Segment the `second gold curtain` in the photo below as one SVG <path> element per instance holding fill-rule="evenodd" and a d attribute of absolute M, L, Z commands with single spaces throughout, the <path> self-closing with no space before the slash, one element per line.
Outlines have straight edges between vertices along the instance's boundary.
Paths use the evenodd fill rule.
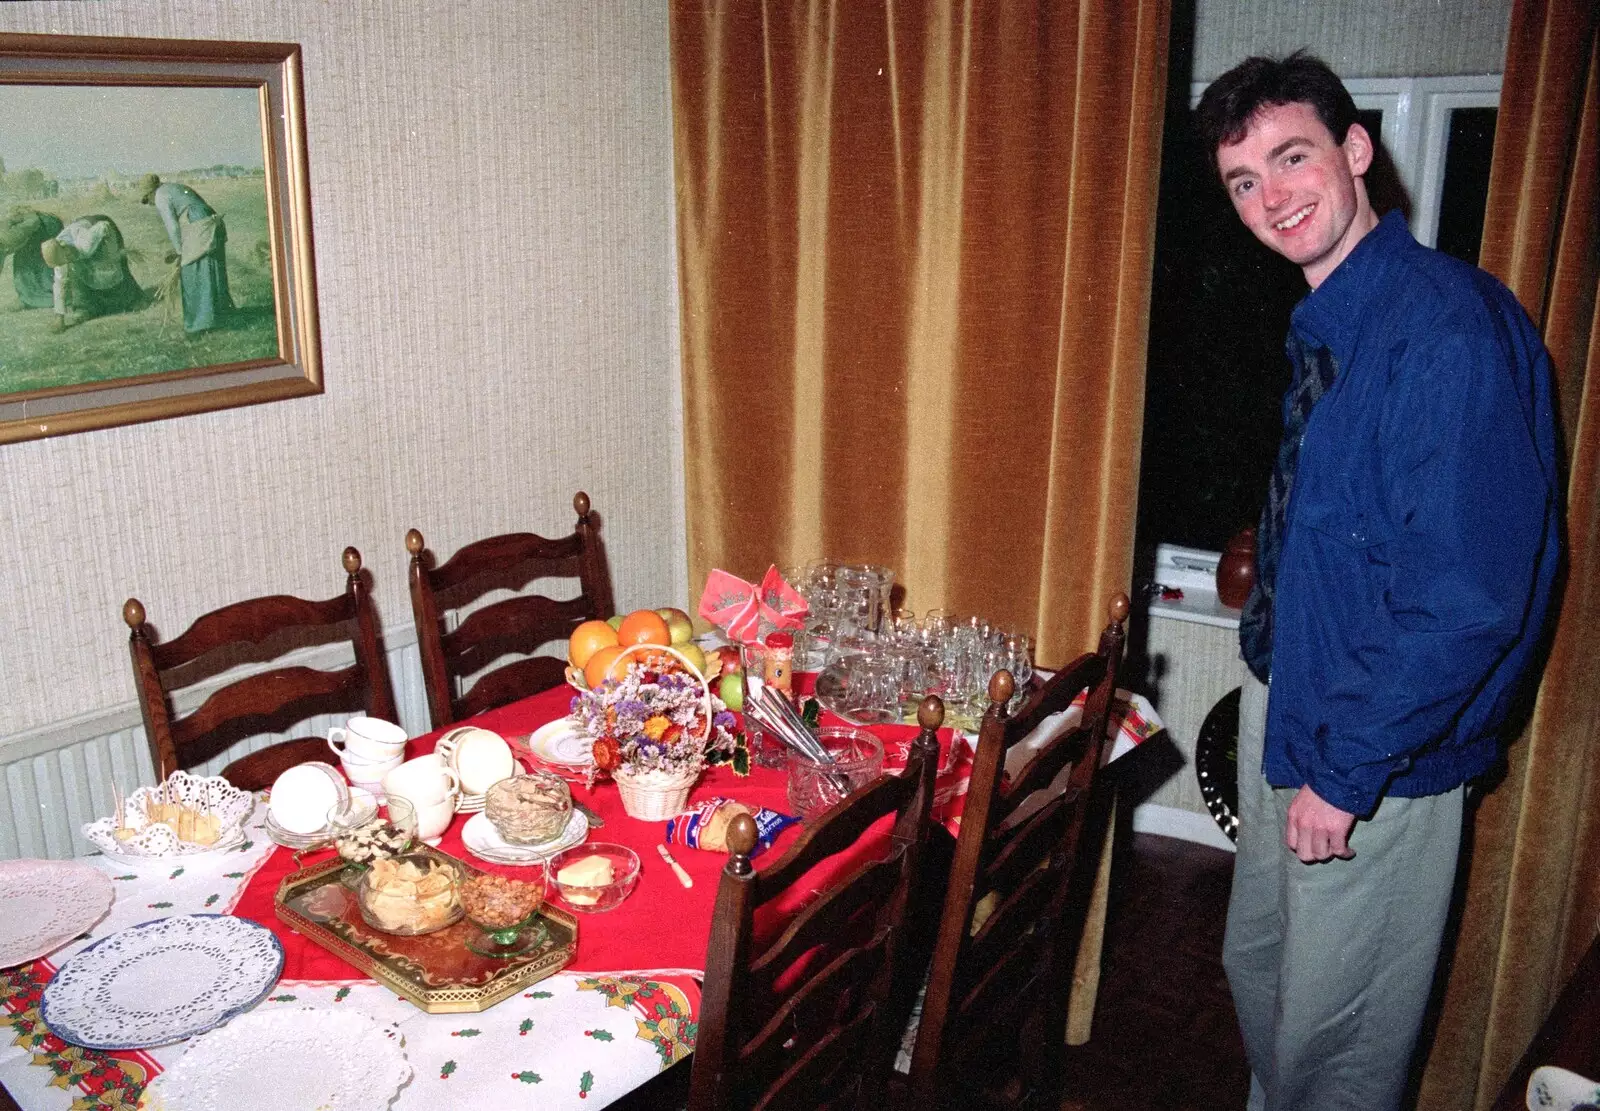
<path fill-rule="evenodd" d="M 1094 645 L 1111 594 L 1130 585 L 1169 0 L 1018 0 L 976 3 L 676 1 L 671 5 L 691 584 L 716 566 L 753 578 L 767 567 L 824 555 L 894 567 L 910 608 L 978 613 L 1037 633 L 1040 662 L 1058 663 Z"/>

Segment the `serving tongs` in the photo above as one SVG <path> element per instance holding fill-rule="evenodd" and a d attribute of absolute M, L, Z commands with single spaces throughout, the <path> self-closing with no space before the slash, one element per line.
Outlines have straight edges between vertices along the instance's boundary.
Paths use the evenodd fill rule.
<path fill-rule="evenodd" d="M 745 712 L 788 747 L 815 763 L 826 767 L 836 764 L 835 755 L 823 746 L 787 699 L 771 689 L 763 682 L 756 680 L 748 684 Z M 829 783 L 843 795 L 850 794 L 851 786 L 845 774 L 834 771 L 826 774 Z"/>

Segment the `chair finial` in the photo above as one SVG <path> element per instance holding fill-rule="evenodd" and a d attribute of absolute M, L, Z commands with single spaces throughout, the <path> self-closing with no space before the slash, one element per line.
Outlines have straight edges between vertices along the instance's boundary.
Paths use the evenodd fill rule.
<path fill-rule="evenodd" d="M 358 549 L 353 546 L 347 546 L 342 553 L 342 564 L 348 574 L 355 575 L 362 569 L 362 558 Z"/>
<path fill-rule="evenodd" d="M 1108 609 L 1112 622 L 1119 625 L 1125 622 L 1130 612 L 1130 602 L 1126 593 L 1118 592 L 1111 600 Z"/>
<path fill-rule="evenodd" d="M 945 708 L 942 700 L 936 695 L 930 694 L 923 699 L 919 706 L 917 716 L 918 723 L 923 729 L 936 731 L 942 726 L 945 714 Z"/>
<path fill-rule="evenodd" d="M 412 557 L 418 557 L 426 545 L 423 536 L 418 529 L 412 528 L 407 531 L 405 538 L 405 547 Z"/>
<path fill-rule="evenodd" d="M 757 843 L 758 833 L 754 820 L 747 814 L 739 814 L 732 819 L 727 830 L 726 841 L 730 854 L 735 857 L 748 857 Z"/>
<path fill-rule="evenodd" d="M 577 514 L 580 518 L 584 518 L 588 516 L 591 506 L 590 499 L 586 492 L 580 490 L 575 495 L 573 501 L 573 506 Z"/>
<path fill-rule="evenodd" d="M 991 676 L 988 685 L 988 695 L 991 702 L 1002 705 L 1008 703 L 1015 690 L 1015 680 L 1008 669 L 1000 669 Z"/>
<path fill-rule="evenodd" d="M 141 602 L 136 598 L 130 598 L 125 602 L 122 613 L 125 623 L 133 630 L 138 630 L 145 622 L 146 612 Z"/>

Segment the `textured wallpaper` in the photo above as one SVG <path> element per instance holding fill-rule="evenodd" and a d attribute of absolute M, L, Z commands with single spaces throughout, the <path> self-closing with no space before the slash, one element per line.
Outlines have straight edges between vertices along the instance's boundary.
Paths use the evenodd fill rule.
<path fill-rule="evenodd" d="M 1192 0 L 1192 5 L 1177 5 L 1175 13 L 1188 6 L 1194 11 L 1194 67 L 1191 80 L 1210 81 L 1250 54 L 1281 55 L 1306 46 L 1330 64 L 1342 77 L 1361 78 L 1493 74 L 1503 71 L 1512 0 L 1212 0 Z"/>
<path fill-rule="evenodd" d="M 337 2 L 333 0 L 106 0 L 100 3 L 0 3 L 0 31 L 299 42 L 302 46 L 326 393 L 314 397 L 0 447 L 0 737 L 133 703 L 121 602 L 136 594 L 163 635 L 174 635 L 201 613 L 243 597 L 280 592 L 327 598 L 342 590 L 341 548 L 356 544 L 373 574 L 385 627 L 409 628 L 403 533 L 417 525 L 442 558 L 467 541 L 501 531 L 570 532 L 572 492 L 586 488 L 603 520 L 619 607 L 686 603 L 666 12 L 655 0 L 529 0 Z"/>

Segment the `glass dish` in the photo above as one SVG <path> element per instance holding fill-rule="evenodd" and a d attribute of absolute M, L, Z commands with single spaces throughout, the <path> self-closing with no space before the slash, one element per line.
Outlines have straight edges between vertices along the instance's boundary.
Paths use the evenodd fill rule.
<path fill-rule="evenodd" d="M 414 936 L 434 932 L 461 920 L 464 912 L 458 895 L 463 873 L 458 865 L 441 856 L 414 853 L 376 860 L 360 878 L 356 888 L 357 903 L 363 920 L 375 929 L 401 936 Z"/>
<path fill-rule="evenodd" d="M 369 797 L 353 796 L 348 802 L 336 804 L 328 813 L 328 825 L 337 852 L 347 865 L 344 878 L 347 887 L 355 887 L 360 877 L 375 860 L 405 853 L 415 837 L 417 826 L 415 811 L 409 801 L 400 796 L 390 797 L 381 812 L 376 802 Z"/>
<path fill-rule="evenodd" d="M 500 780 L 490 787 L 485 797 L 484 813 L 502 840 L 512 845 L 535 845 L 552 841 L 560 836 L 567 827 L 572 810 L 571 790 L 566 781 L 553 773 L 537 771 Z"/>
<path fill-rule="evenodd" d="M 554 891 L 567 908 L 580 913 L 601 913 L 615 908 L 634 890 L 642 869 L 637 854 L 628 847 L 612 843 L 589 843 L 568 849 L 552 857 L 546 866 L 547 891 Z M 569 866 L 590 857 L 602 857 L 612 865 L 613 877 L 610 883 L 601 885 L 583 885 L 561 882 L 560 873 Z"/>
<path fill-rule="evenodd" d="M 467 917 L 478 931 L 466 940 L 467 948 L 480 955 L 497 958 L 511 958 L 542 944 L 549 936 L 538 913 L 544 901 L 545 883 L 543 877 L 535 881 L 524 881 L 481 872 L 463 882 L 460 891 L 461 902 Z"/>
<path fill-rule="evenodd" d="M 841 774 L 852 792 L 871 782 L 882 774 L 884 757 L 881 743 L 868 730 L 847 726 L 827 726 L 818 730 L 818 738 L 824 748 L 836 757 L 833 765 L 820 764 L 796 752 L 790 751 L 787 795 L 792 808 L 805 820 L 838 803 L 846 794 L 835 781 Z"/>

